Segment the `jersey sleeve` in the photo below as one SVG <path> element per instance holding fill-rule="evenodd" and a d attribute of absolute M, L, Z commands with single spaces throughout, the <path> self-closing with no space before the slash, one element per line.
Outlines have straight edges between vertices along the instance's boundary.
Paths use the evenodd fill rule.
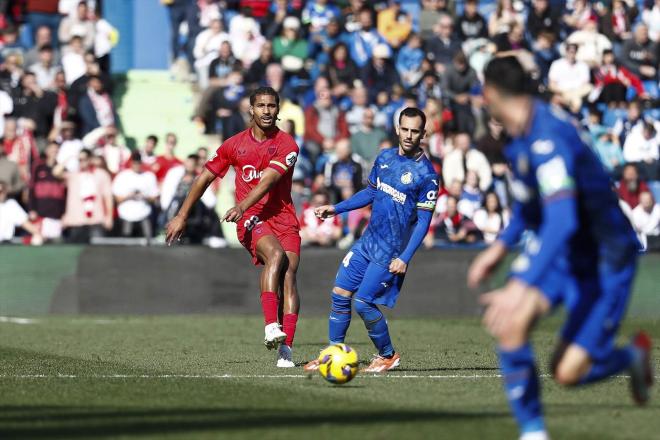
<path fill-rule="evenodd" d="M 537 180 L 539 195 L 541 197 L 543 221 L 534 240 L 518 258 L 512 266 L 512 274 L 528 284 L 535 285 L 546 271 L 551 263 L 566 246 L 568 242 L 577 229 L 579 224 L 576 199 L 575 164 L 574 150 L 570 148 L 566 138 L 555 137 L 547 140 L 538 140 L 532 145 L 530 158 Z M 580 142 L 576 135 L 575 142 Z"/>
<path fill-rule="evenodd" d="M 205 165 L 206 169 L 218 177 L 223 178 L 232 162 L 234 144 L 229 140 L 222 144 L 208 160 Z"/>
<path fill-rule="evenodd" d="M 438 176 L 434 174 L 426 174 L 421 184 L 417 200 L 416 208 L 424 210 L 434 211 L 436 205 L 438 194 L 439 185 L 438 182 Z"/>
<path fill-rule="evenodd" d="M 289 138 L 284 138 L 277 147 L 276 153 L 270 161 L 268 167 L 273 169 L 281 175 L 285 174 L 290 169 L 295 166 L 299 152 L 299 148 L 293 139 Z"/>
<path fill-rule="evenodd" d="M 375 159 L 368 178 L 368 182 L 369 186 L 371 186 L 375 188 L 377 187 L 377 175 L 379 166 L 381 162 L 381 155 L 379 154 Z"/>

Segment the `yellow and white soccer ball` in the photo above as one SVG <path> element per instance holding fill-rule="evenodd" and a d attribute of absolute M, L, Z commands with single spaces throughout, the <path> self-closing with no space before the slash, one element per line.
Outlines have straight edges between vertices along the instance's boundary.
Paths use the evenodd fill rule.
<path fill-rule="evenodd" d="M 319 356 L 319 372 L 321 376 L 329 382 L 335 384 L 343 384 L 348 382 L 354 378 L 358 371 L 358 353 L 346 344 L 341 343 L 331 345 L 324 349 Z"/>

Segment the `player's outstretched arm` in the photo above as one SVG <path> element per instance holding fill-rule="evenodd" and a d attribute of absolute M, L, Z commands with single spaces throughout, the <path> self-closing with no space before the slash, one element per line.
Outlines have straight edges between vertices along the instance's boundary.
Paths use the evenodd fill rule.
<path fill-rule="evenodd" d="M 223 221 L 236 222 L 242 218 L 244 212 L 264 197 L 283 175 L 271 168 L 264 169 L 264 171 L 259 183 L 255 186 L 241 202 L 227 211 L 223 217 Z"/>
<path fill-rule="evenodd" d="M 339 203 L 334 206 L 334 215 L 339 214 L 364 207 L 372 203 L 375 197 L 376 193 L 376 188 L 370 184 L 364 189 L 358 192 L 348 199 Z"/>
<path fill-rule="evenodd" d="M 185 229 L 187 219 L 193 207 L 202 196 L 208 187 L 216 177 L 214 174 L 207 169 L 204 169 L 201 175 L 196 178 L 187 196 L 177 214 L 168 224 L 166 230 L 166 241 L 168 245 L 175 241 L 180 239 Z"/>
<path fill-rule="evenodd" d="M 501 240 L 497 240 L 485 250 L 479 254 L 471 264 L 468 271 L 467 280 L 467 284 L 469 288 L 477 288 L 494 270 L 508 253 L 507 245 Z"/>

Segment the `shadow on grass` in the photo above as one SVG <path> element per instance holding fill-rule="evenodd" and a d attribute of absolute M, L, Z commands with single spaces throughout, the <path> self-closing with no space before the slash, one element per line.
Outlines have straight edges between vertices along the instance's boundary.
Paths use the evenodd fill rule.
<path fill-rule="evenodd" d="M 23 439 L 88 438 L 127 435 L 141 435 L 205 431 L 230 432 L 251 429 L 281 429 L 313 426 L 340 422 L 342 426 L 363 426 L 373 424 L 417 423 L 446 421 L 451 422 L 463 422 L 467 420 L 482 421 L 486 418 L 509 418 L 508 411 L 479 412 L 443 411 L 406 411 L 385 409 L 363 410 L 355 409 L 347 410 L 281 411 L 271 410 L 207 408 L 134 408 L 29 406 L 0 406 L 0 438 Z"/>

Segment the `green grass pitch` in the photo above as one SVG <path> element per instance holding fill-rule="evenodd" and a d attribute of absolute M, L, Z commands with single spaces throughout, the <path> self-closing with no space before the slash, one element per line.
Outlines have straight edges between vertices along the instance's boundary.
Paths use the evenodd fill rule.
<path fill-rule="evenodd" d="M 513 439 L 518 437 L 503 394 L 492 343 L 475 319 L 390 319 L 395 346 L 402 355 L 402 369 L 384 376 L 359 375 L 346 386 L 332 386 L 319 376 L 307 377 L 300 367 L 283 371 L 274 366 L 274 354 L 262 347 L 263 325 L 258 317 L 190 316 L 178 317 L 45 318 L 26 323 L 0 322 L 0 439 L 51 438 L 74 439 L 86 438 L 277 439 Z M 615 378 L 606 383 L 578 389 L 563 389 L 544 377 L 543 390 L 548 426 L 554 439 L 660 439 L 660 393 L 655 388 L 651 405 L 639 409 L 631 403 L 627 378 Z M 295 350 L 296 363 L 316 357 L 325 340 L 327 321 L 320 318 L 304 319 L 299 324 Z M 547 374 L 546 366 L 559 321 L 554 318 L 535 331 L 535 345 L 542 374 Z M 362 362 L 367 362 L 374 350 L 359 319 L 355 319 L 346 341 L 358 351 Z M 626 335 L 643 326 L 655 337 L 655 361 L 658 365 L 660 322 L 629 321 L 623 329 Z"/>

